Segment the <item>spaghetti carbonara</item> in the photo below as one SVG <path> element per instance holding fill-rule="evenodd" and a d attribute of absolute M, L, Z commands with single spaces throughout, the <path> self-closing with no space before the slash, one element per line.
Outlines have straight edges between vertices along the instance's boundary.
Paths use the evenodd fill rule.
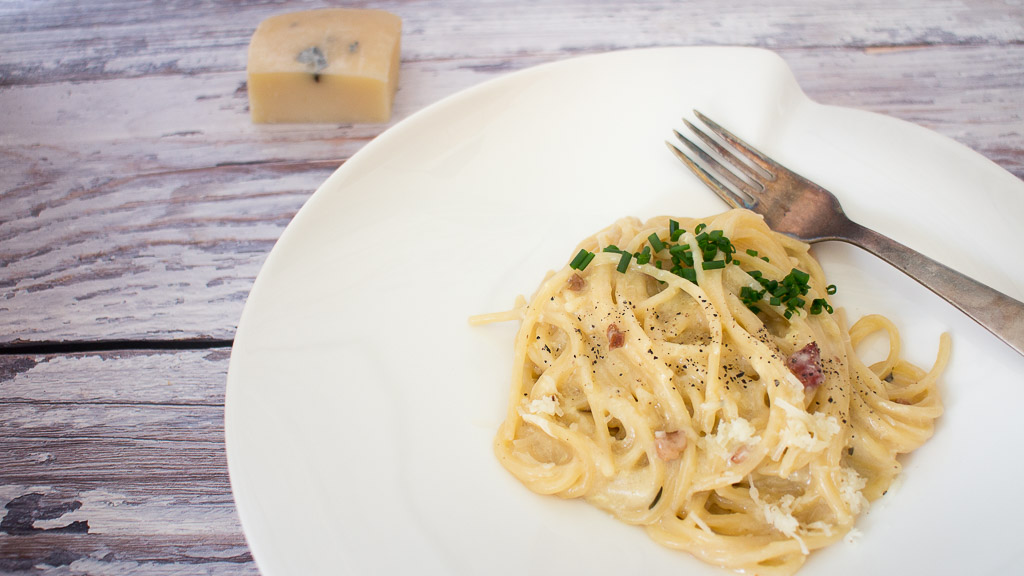
<path fill-rule="evenodd" d="M 707 219 L 625 218 L 581 243 L 573 262 L 548 276 L 528 304 L 521 298 L 512 312 L 476 317 L 474 323 L 520 319 L 507 416 L 493 443 L 499 462 L 534 492 L 585 500 L 625 522 L 643 526 L 654 540 L 722 567 L 760 575 L 793 574 L 811 551 L 839 540 L 852 529 L 856 517 L 887 490 L 902 466 L 896 456 L 916 449 L 929 438 L 942 408 L 936 381 L 949 355 L 949 337 L 941 336 L 936 364 L 927 372 L 900 359 L 900 336 L 894 324 L 882 316 L 866 316 L 848 328 L 841 310 L 833 310 L 828 297 L 834 292 L 805 244 L 771 231 L 754 212 L 735 210 Z M 854 351 L 860 341 L 876 331 L 888 334 L 889 352 L 885 359 L 868 367 Z"/>

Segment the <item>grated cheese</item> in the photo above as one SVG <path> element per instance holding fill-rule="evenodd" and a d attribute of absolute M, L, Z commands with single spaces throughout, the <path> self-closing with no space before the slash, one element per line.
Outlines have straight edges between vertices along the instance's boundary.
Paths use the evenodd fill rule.
<path fill-rule="evenodd" d="M 862 490 L 867 485 L 867 480 L 859 475 L 853 468 L 841 467 L 839 476 L 836 480 L 839 488 L 840 496 L 850 509 L 852 514 L 857 515 L 862 511 L 867 509 L 869 505 L 867 498 L 863 495 Z"/>
<path fill-rule="evenodd" d="M 839 433 L 841 428 L 834 417 L 818 413 L 811 414 L 802 409 L 797 407 L 782 399 L 776 399 L 775 403 L 786 412 L 786 424 L 780 433 L 780 441 L 772 456 L 772 460 L 779 460 L 786 448 L 793 447 L 811 453 L 819 452 L 827 448 L 835 434 Z"/>
<path fill-rule="evenodd" d="M 802 538 L 798 535 L 797 531 L 800 527 L 799 522 L 792 514 L 793 505 L 796 498 L 790 494 L 783 495 L 777 504 L 768 503 L 760 499 L 758 491 L 751 480 L 749 491 L 751 498 L 759 507 L 766 522 L 784 535 L 797 541 L 801 548 L 801 552 L 805 555 L 809 555 L 809 550 Z"/>
<path fill-rule="evenodd" d="M 716 434 L 707 436 L 703 439 L 705 452 L 709 454 L 714 454 L 723 459 L 729 460 L 738 448 L 759 442 L 762 438 L 755 434 L 756 430 L 750 422 L 741 417 L 730 420 L 725 420 L 719 423 Z"/>
<path fill-rule="evenodd" d="M 559 404 L 555 395 L 545 395 L 533 400 L 526 406 L 529 413 L 538 415 L 543 414 L 550 416 L 562 416 L 563 412 Z"/>

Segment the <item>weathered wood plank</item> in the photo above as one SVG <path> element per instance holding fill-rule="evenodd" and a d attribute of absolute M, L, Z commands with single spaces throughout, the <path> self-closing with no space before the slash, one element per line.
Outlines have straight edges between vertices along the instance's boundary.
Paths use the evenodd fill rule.
<path fill-rule="evenodd" d="M 408 61 L 463 58 L 470 54 L 487 58 L 512 54 L 572 54 L 642 46 L 689 45 L 758 45 L 781 49 L 791 48 L 989 44 L 1005 45 L 1024 41 L 1024 7 L 994 0 L 965 3 L 949 0 L 900 2 L 825 0 L 810 9 L 805 1 L 698 0 L 683 3 L 666 0 L 627 4 L 613 0 L 553 2 L 530 6 L 512 2 L 432 1 L 349 2 L 345 5 L 387 9 L 404 18 L 404 59 Z M 324 6 L 318 2 L 247 2 L 243 4 L 208 2 L 90 2 L 88 11 L 68 0 L 41 5 L 14 3 L 4 8 L 0 20 L 0 48 L 13 57 L 0 61 L 0 76 L 7 85 L 217 72 L 244 68 L 246 47 L 254 26 L 270 14 Z"/>
<path fill-rule="evenodd" d="M 5 340 L 67 340 L 89 333 L 91 338 L 186 336 L 198 334 L 191 326 L 203 325 L 200 336 L 229 337 L 255 275 L 280 232 L 316 186 L 333 168 L 274 165 L 235 167 L 187 174 L 173 173 L 121 178 L 89 188 L 62 193 L 32 216 L 1 225 L 0 288 L 5 294 L 0 304 Z M 220 309 L 220 321 L 235 317 L 219 327 L 202 318 L 212 308 Z"/>
<path fill-rule="evenodd" d="M 230 538 L 205 533 L 167 537 L 141 532 L 129 535 L 114 535 L 46 533 L 15 536 L 0 534 L 0 573 L 22 576 L 53 576 L 71 574 L 115 575 L 120 574 L 144 574 L 154 576 L 257 576 L 258 572 L 242 536 Z"/>
<path fill-rule="evenodd" d="M 179 79 L 157 77 L 84 83 L 67 95 L 62 85 L 14 86 L 0 92 L 0 110 L 16 128 L 0 148 L 0 292 L 0 341 L 124 338 L 231 338 L 248 290 L 265 257 L 291 217 L 328 174 L 385 126 L 291 127 L 254 128 L 248 121 L 244 98 L 234 94 L 245 76 L 240 71 Z M 997 47 L 933 47 L 893 51 L 825 50 L 781 52 L 808 94 L 819 101 L 887 113 L 932 128 L 982 152 L 1019 176 L 1024 176 L 1024 73 L 1024 45 Z M 511 55 L 497 60 L 468 59 L 407 66 L 396 121 L 448 93 L 545 59 Z M 121 93 L 131 84 L 136 92 L 161 96 L 125 100 Z M 34 108 L 32 101 L 51 102 L 52 107 Z"/>
<path fill-rule="evenodd" d="M 55 574 L 66 568 L 86 573 L 209 574 L 256 574 L 234 508 L 226 466 L 223 438 L 223 396 L 228 359 L 228 349 L 197 351 L 144 351 L 46 355 L 0 355 L 0 503 L 4 506 L 0 527 L 0 573 Z"/>
<path fill-rule="evenodd" d="M 81 406 L 93 404 L 103 406 L 116 405 L 129 406 L 133 405 L 222 408 L 223 404 L 230 350 L 223 348 L 207 350 L 156 351 L 120 351 L 51 355 L 0 355 L 0 408 L 24 404 Z"/>
<path fill-rule="evenodd" d="M 1 484 L 72 486 L 78 490 L 99 489 L 116 485 L 122 493 L 158 493 L 186 498 L 197 495 L 223 496 L 229 493 L 223 442 L 197 441 L 176 441 L 107 437 L 88 438 L 69 436 L 49 438 L 28 438 L 6 436 L 0 439 L 0 467 L 4 468 L 0 480 Z"/>
<path fill-rule="evenodd" d="M 149 441 L 160 443 L 173 442 L 220 443 L 224 432 L 222 425 L 223 406 L 184 405 L 178 406 L 140 404 L 131 399 L 122 404 L 88 405 L 73 403 L 9 403 L 0 408 L 4 420 L 0 430 L 4 436 L 21 438 L 34 449 L 40 449 L 35 458 L 57 458 L 43 449 L 53 440 L 63 440 L 73 437 Z"/>
<path fill-rule="evenodd" d="M 205 495 L 230 500 L 224 453 L 223 398 L 229 356 L 226 349 L 201 351 L 117 352 L 90 354 L 22 356 L 0 356 L 0 486 L 41 484 L 84 490 L 118 486 L 123 490 L 149 490 L 158 485 L 164 495 Z"/>
<path fill-rule="evenodd" d="M 0 148 L 11 165 L 30 163 L 21 170 L 29 176 L 2 175 L 4 189 L 23 190 L 34 175 L 84 180 L 98 172 L 109 177 L 265 162 L 334 161 L 337 165 L 389 125 L 367 124 L 345 125 L 253 125 L 249 118 L 244 66 L 236 71 L 181 77 L 161 77 L 86 81 L 72 85 L 12 86 L 0 92 L 0 114 L 6 129 L 0 137 Z M 554 59 L 520 56 L 502 60 L 464 59 L 452 61 L 403 64 L 392 124 L 456 91 L 513 70 Z M 96 168 L 120 168 L 122 172 L 100 172 Z"/>
<path fill-rule="evenodd" d="M 118 447 L 127 445 L 129 451 L 159 455 L 164 446 L 175 446 L 206 459 L 206 451 L 222 452 L 224 395 L 229 354 L 229 349 L 208 350 L 106 352 L 60 355 L 18 355 L 0 356 L 0 436 L 12 454 L 21 454 L 29 476 L 38 473 L 37 465 L 49 466 L 62 459 L 65 467 L 73 461 L 95 458 L 105 459 L 110 449 L 101 447 L 98 454 L 77 454 L 78 450 L 88 452 L 77 443 L 113 442 Z M 19 474 L 21 464 L 11 461 L 2 466 L 2 477 Z M 117 473 L 135 474 L 129 469 L 120 470 L 114 461 L 108 466 Z M 66 449 L 62 441 L 70 441 L 72 448 Z M 56 445 L 61 452 L 46 451 Z M 220 465 L 222 458 L 213 458 Z"/>

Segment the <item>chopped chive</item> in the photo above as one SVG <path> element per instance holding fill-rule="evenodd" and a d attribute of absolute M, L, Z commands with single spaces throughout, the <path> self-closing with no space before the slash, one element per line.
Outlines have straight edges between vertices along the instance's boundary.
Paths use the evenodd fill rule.
<path fill-rule="evenodd" d="M 766 262 L 770 262 L 769 258 L 766 256 L 762 256 L 761 259 Z"/>
<path fill-rule="evenodd" d="M 634 255 L 637 261 L 637 263 L 641 265 L 646 264 L 651 260 L 651 254 L 650 247 L 646 246 L 645 245 L 644 250 Z"/>
<path fill-rule="evenodd" d="M 751 305 L 753 304 L 747 306 L 749 310 L 756 314 L 761 312 L 760 308 L 755 305 Z"/>
<path fill-rule="evenodd" d="M 706 261 L 702 263 L 702 268 L 705 270 L 721 269 L 725 268 L 726 262 L 723 260 L 714 260 L 712 261 Z"/>
<path fill-rule="evenodd" d="M 706 228 L 706 224 L 702 223 L 700 223 L 695 227 L 694 232 L 695 234 L 699 234 Z"/>
<path fill-rule="evenodd" d="M 686 279 L 695 284 L 697 283 L 696 269 L 692 268 L 683 268 L 678 275 L 685 279 Z"/>
<path fill-rule="evenodd" d="M 795 268 L 793 268 L 787 277 L 788 278 L 792 277 L 793 281 L 799 284 L 806 284 L 810 277 L 811 276 L 807 273 Z"/>
<path fill-rule="evenodd" d="M 671 246 L 669 250 L 672 255 L 673 262 L 677 264 L 685 264 L 688 266 L 693 266 L 693 256 L 689 244 L 685 244 L 681 245 Z"/>
<path fill-rule="evenodd" d="M 669 233 L 671 241 L 677 241 L 686 231 L 680 228 L 679 227 L 679 223 L 674 220 L 669 220 Z"/>
<path fill-rule="evenodd" d="M 659 252 L 665 248 L 664 244 L 656 233 L 649 234 L 648 240 L 651 246 L 655 252 Z"/>
<path fill-rule="evenodd" d="M 810 311 L 811 314 L 820 314 L 823 310 L 831 314 L 835 311 L 829 303 L 823 298 L 813 299 Z"/>
<path fill-rule="evenodd" d="M 620 253 L 621 251 L 617 246 L 613 245 L 607 245 L 602 251 L 602 252 L 611 253 Z"/>
<path fill-rule="evenodd" d="M 588 253 L 585 258 L 581 265 L 577 268 L 582 271 L 588 266 L 595 257 L 597 253 Z"/>
<path fill-rule="evenodd" d="M 579 269 L 583 262 L 587 257 L 590 252 L 582 248 L 575 257 L 570 263 L 570 267 L 574 269 Z"/>
<path fill-rule="evenodd" d="M 659 260 L 654 262 L 655 268 L 662 269 L 662 261 Z"/>
<path fill-rule="evenodd" d="M 632 256 L 632 254 L 628 252 L 623 251 L 621 255 L 619 263 L 617 267 L 617 271 L 621 273 L 625 273 L 628 269 Z"/>
<path fill-rule="evenodd" d="M 826 293 L 830 295 L 834 295 L 837 291 L 837 287 L 833 284 L 832 285 L 828 285 L 826 288 Z"/>
<path fill-rule="evenodd" d="M 749 287 L 750 286 L 743 286 L 740 293 L 742 300 L 746 303 L 750 303 L 758 301 L 763 297 L 765 293 L 763 290 L 759 291 Z"/>
<path fill-rule="evenodd" d="M 807 300 L 801 297 L 807 295 L 810 290 L 810 274 L 795 268 L 780 281 L 765 279 L 759 271 L 748 271 L 749 275 L 759 283 L 770 297 L 769 303 L 773 306 L 785 306 L 783 314 L 787 319 L 803 310 Z M 825 298 L 812 299 L 810 307 L 810 314 L 819 314 L 824 311 L 831 313 L 835 312 Z M 827 294 L 834 294 L 836 289 L 834 285 L 829 285 L 826 289 Z"/>
<path fill-rule="evenodd" d="M 752 249 L 746 249 L 745 253 L 753 257 L 757 257 L 758 256 L 758 252 L 756 250 Z"/>

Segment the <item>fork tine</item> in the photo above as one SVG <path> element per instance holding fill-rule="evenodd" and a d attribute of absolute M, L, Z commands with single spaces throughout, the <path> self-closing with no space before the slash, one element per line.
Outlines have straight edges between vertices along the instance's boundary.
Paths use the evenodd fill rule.
<path fill-rule="evenodd" d="M 748 200 L 740 196 L 724 185 L 711 174 L 698 164 L 672 143 L 666 141 L 667 146 L 703 183 L 720 197 L 733 208 L 750 208 L 750 204 Z M 676 132 L 677 137 L 684 142 L 688 142 L 692 146 L 696 146 L 680 134 Z"/>
<path fill-rule="evenodd" d="M 743 161 L 737 158 L 726 150 L 707 134 L 702 132 L 684 118 L 683 122 L 704 141 L 712 140 L 714 149 L 725 159 L 725 164 L 696 145 L 693 141 L 682 134 L 677 130 L 673 130 L 679 140 L 707 166 L 721 178 L 725 178 L 733 187 L 752 199 L 756 199 L 758 195 L 764 188 L 764 183 L 756 175 L 741 170 L 743 174 L 749 175 L 754 184 L 739 177 L 733 170 L 733 164 L 744 165 Z M 750 166 L 744 166 L 745 170 L 751 170 Z M 750 206 L 750 202 L 742 202 L 746 206 Z"/>
<path fill-rule="evenodd" d="M 697 127 L 684 117 L 683 120 L 684 124 L 703 142 L 720 156 L 734 169 L 740 172 L 759 187 L 763 189 L 766 176 L 762 173 L 755 170 L 746 162 L 706 133 Z M 759 190 L 737 176 L 731 170 L 723 174 L 732 184 L 753 196 Z"/>
<path fill-rule="evenodd" d="M 733 146 L 745 156 L 762 168 L 769 174 L 770 179 L 774 179 L 781 166 L 758 150 L 754 148 L 697 110 L 693 110 L 695 115 L 716 134 Z"/>
<path fill-rule="evenodd" d="M 751 198 L 756 198 L 757 193 L 763 189 L 763 184 L 752 176 L 756 186 L 737 176 L 730 165 L 733 161 L 743 164 L 739 159 L 725 151 L 723 156 L 728 164 L 724 164 L 676 130 L 672 131 L 680 141 L 696 155 L 720 177 L 723 177 L 736 188 L 744 192 Z M 703 141 L 710 138 L 684 119 L 687 125 L 699 135 Z"/>

